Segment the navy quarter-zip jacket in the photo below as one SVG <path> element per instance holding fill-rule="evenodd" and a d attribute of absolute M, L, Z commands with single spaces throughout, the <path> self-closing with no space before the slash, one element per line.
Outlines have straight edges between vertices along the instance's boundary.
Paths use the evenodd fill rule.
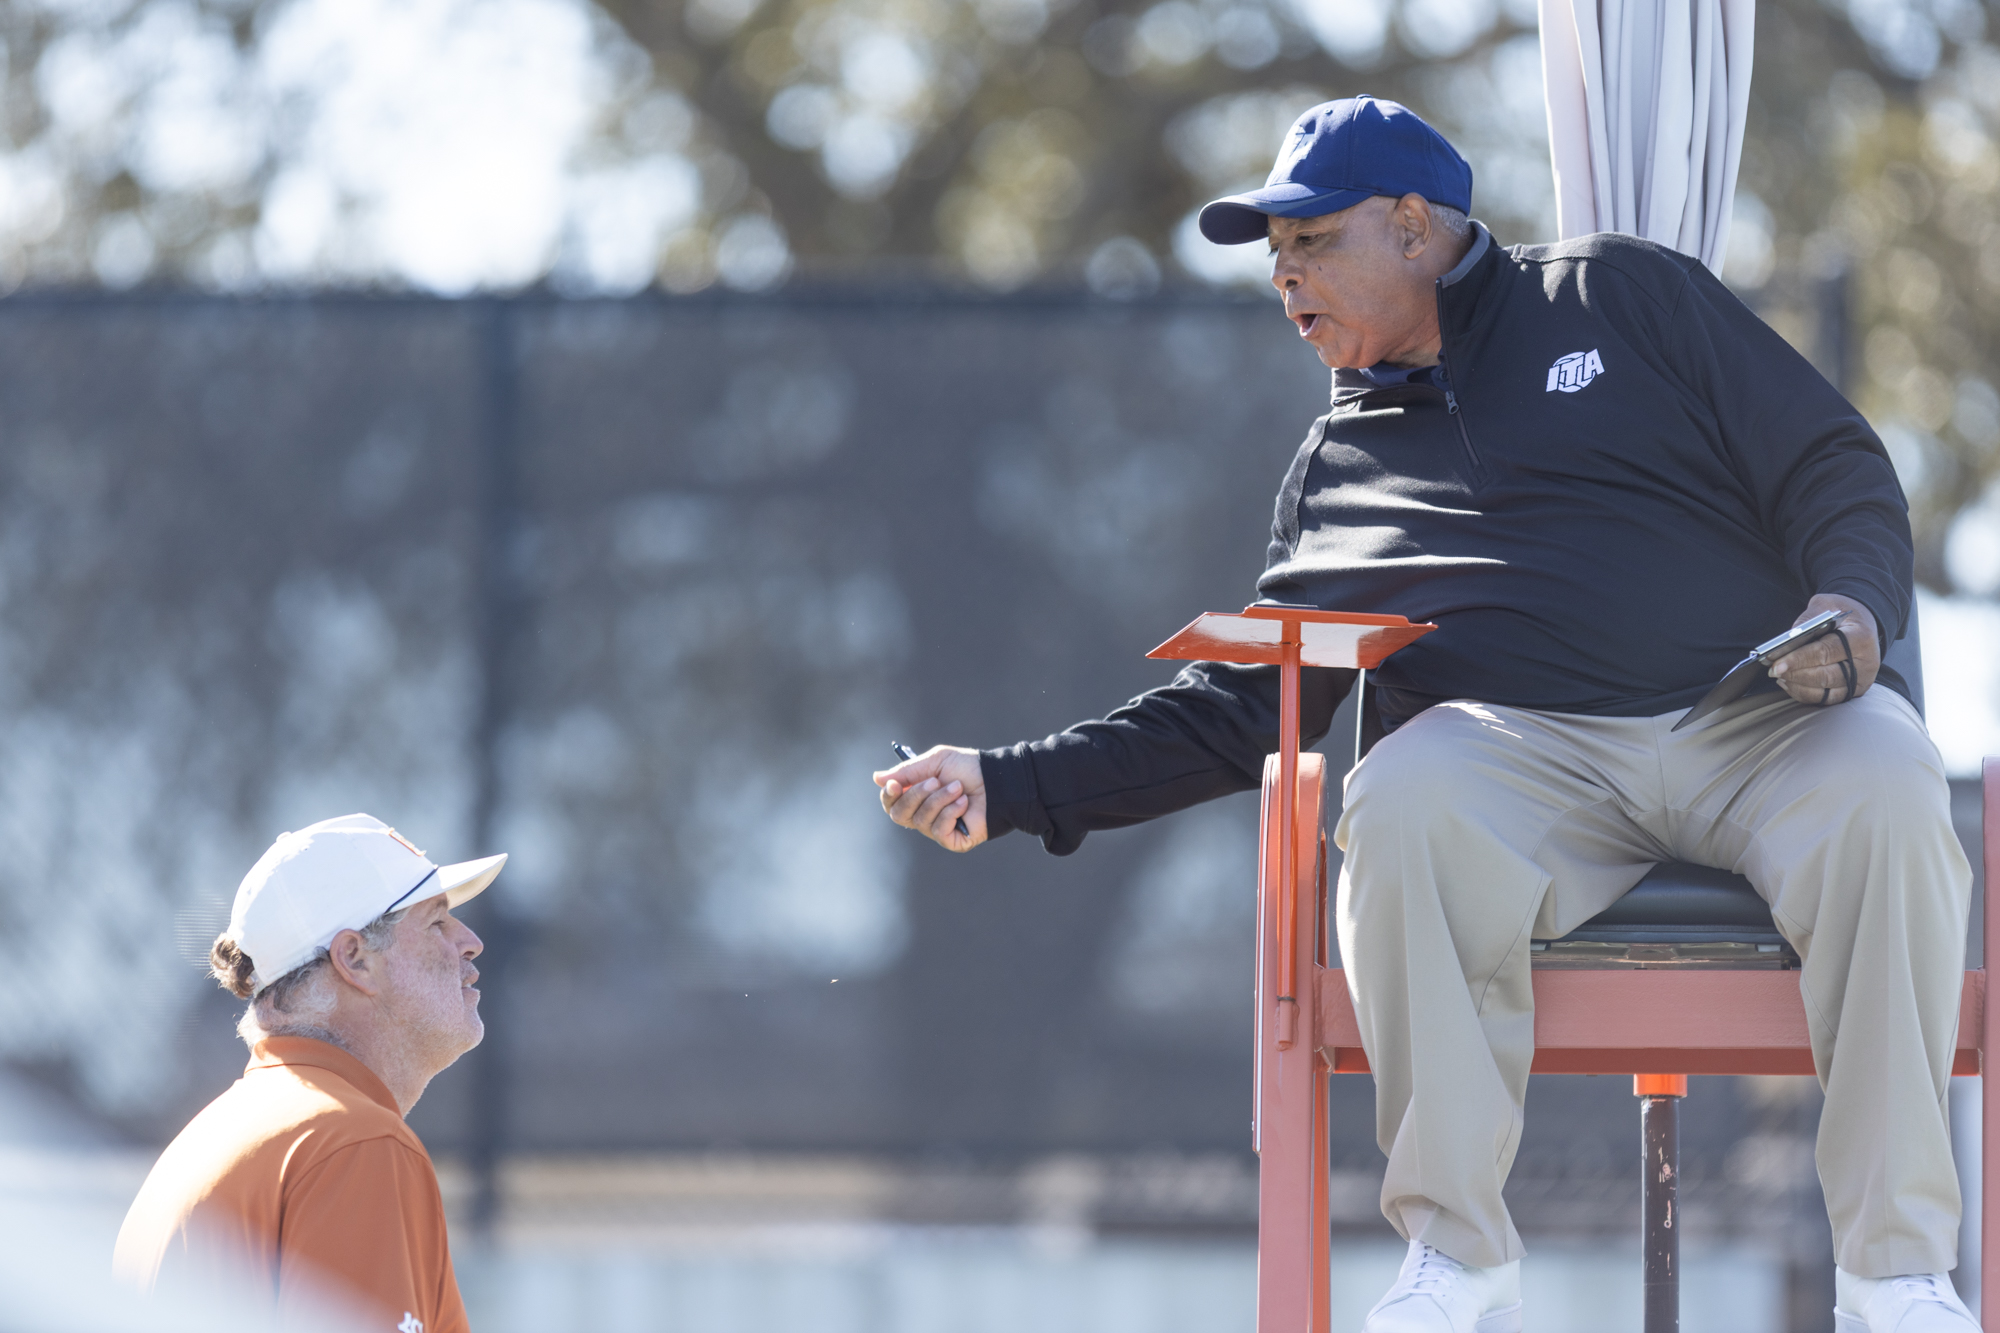
<path fill-rule="evenodd" d="M 1356 371 L 1337 372 L 1331 411 L 1312 426 L 1279 491 L 1261 600 L 1435 621 L 1440 628 L 1390 657 L 1374 675 L 1383 724 L 1391 728 L 1437 702 L 1460 698 L 1588 716 L 1652 716 L 1691 706 L 1749 647 L 1789 626 L 1815 592 L 1845 594 L 1872 610 L 1884 646 L 1901 636 L 1913 595 L 1908 507 L 1878 436 L 1834 388 L 1692 257 L 1611 232 L 1553 245 L 1498 248 L 1481 227 L 1473 251 L 1438 284 L 1442 382 L 1378 386 Z M 1092 829 L 1124 826 L 1260 784 L 1264 757 L 1277 749 L 1277 668 L 1198 663 L 1107 716 L 1040 740 L 982 753 L 990 835 L 1021 828 L 1066 854 Z M 1301 713 L 1309 744 L 1324 734 L 1355 673 L 1308 669 Z M 1908 696 L 1908 685 L 1886 668 L 1877 682 Z"/>

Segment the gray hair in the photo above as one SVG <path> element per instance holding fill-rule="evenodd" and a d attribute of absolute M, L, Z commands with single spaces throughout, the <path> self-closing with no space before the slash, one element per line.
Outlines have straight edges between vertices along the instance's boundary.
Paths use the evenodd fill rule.
<path fill-rule="evenodd" d="M 218 937 L 211 951 L 211 972 L 224 987 L 240 997 L 251 1000 L 238 1024 L 238 1034 L 249 1046 L 272 1036 L 303 1036 L 342 1045 L 337 1036 L 327 1026 L 337 997 L 330 976 L 330 951 L 322 946 L 312 958 L 252 994 L 254 963 L 228 936 Z M 359 930 L 369 949 L 379 951 L 387 947 L 394 928 L 411 908 L 405 907 L 389 911 Z"/>
<path fill-rule="evenodd" d="M 1434 224 L 1447 235 L 1456 240 L 1462 240 L 1471 235 L 1471 221 L 1466 213 L 1454 208 L 1432 202 L 1430 208 Z"/>

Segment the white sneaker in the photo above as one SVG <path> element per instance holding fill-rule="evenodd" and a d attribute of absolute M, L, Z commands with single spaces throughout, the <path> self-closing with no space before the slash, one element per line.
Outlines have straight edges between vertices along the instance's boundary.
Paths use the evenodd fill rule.
<path fill-rule="evenodd" d="M 1520 1260 L 1488 1269 L 1466 1266 L 1430 1246 L 1412 1241 L 1395 1284 L 1367 1315 L 1362 1333 L 1521 1333 Z"/>
<path fill-rule="evenodd" d="M 1836 1268 L 1835 1333 L 1975 1333 L 1980 1325 L 1955 1292 L 1948 1274 L 1938 1273 L 1873 1279 L 1858 1277 Z"/>

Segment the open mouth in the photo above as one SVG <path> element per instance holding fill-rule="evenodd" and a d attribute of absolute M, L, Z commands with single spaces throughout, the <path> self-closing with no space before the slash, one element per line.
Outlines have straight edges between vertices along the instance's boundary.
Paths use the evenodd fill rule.
<path fill-rule="evenodd" d="M 1311 339 L 1321 316 L 1318 312 L 1303 314 L 1295 314 L 1291 317 L 1299 327 L 1301 338 Z"/>

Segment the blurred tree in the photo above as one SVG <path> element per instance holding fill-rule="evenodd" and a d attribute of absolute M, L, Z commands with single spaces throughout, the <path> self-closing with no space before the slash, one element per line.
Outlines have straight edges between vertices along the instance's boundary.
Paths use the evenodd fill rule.
<path fill-rule="evenodd" d="M 1912 502 L 1920 582 L 1939 592 L 2000 592 L 2000 294 L 2000 53 L 1985 41 L 1987 12 L 1974 0 L 1905 6 L 1852 5 L 1852 21 L 1839 21 L 1818 0 L 1764 0 L 1736 227 L 1724 275 L 1846 390 L 1885 437 Z"/>
<path fill-rule="evenodd" d="M 821 275 L 897 263 L 1005 289 L 1044 276 L 1133 293 L 1156 285 L 1187 212 L 1216 192 L 1261 179 L 1286 124 L 1314 100 L 1363 89 L 1423 106 L 1462 139 L 1481 170 L 1483 208 L 1530 231 L 1547 209 L 1532 0 L 1177 0 L 1150 7 L 1114 0 L 415 0 L 0 0 L 6 79 L 0 173 L 0 255 L 16 280 L 181 281 L 228 288 L 263 282 L 408 282 L 447 291 L 551 279 L 578 288 L 769 286 L 797 267 Z M 1242 272 L 1241 256 L 1181 245 L 1181 259 L 1203 277 Z M 459 251 L 458 261 L 427 254 L 414 208 Z M 466 258 L 512 238 L 523 257 L 481 265 Z"/>
<path fill-rule="evenodd" d="M 736 197 L 715 205 L 771 212 L 806 268 L 826 272 L 885 255 L 933 262 L 988 286 L 1011 287 L 1042 275 L 1086 276 L 1097 286 L 1138 291 L 1158 284 L 1161 258 L 1178 251 L 1196 271 L 1217 271 L 1218 261 L 1175 234 L 1191 210 L 1216 193 L 1262 179 L 1285 127 L 1304 108 L 1328 96 L 1364 90 L 1432 107 L 1476 148 L 1541 158 L 1533 5 L 1412 0 L 1399 8 L 1353 0 L 1163 0 L 973 0 L 972 4 L 877 0 L 599 0 L 698 108 L 745 171 Z M 1534 222 L 1545 187 L 1493 193 L 1506 222 Z"/>

